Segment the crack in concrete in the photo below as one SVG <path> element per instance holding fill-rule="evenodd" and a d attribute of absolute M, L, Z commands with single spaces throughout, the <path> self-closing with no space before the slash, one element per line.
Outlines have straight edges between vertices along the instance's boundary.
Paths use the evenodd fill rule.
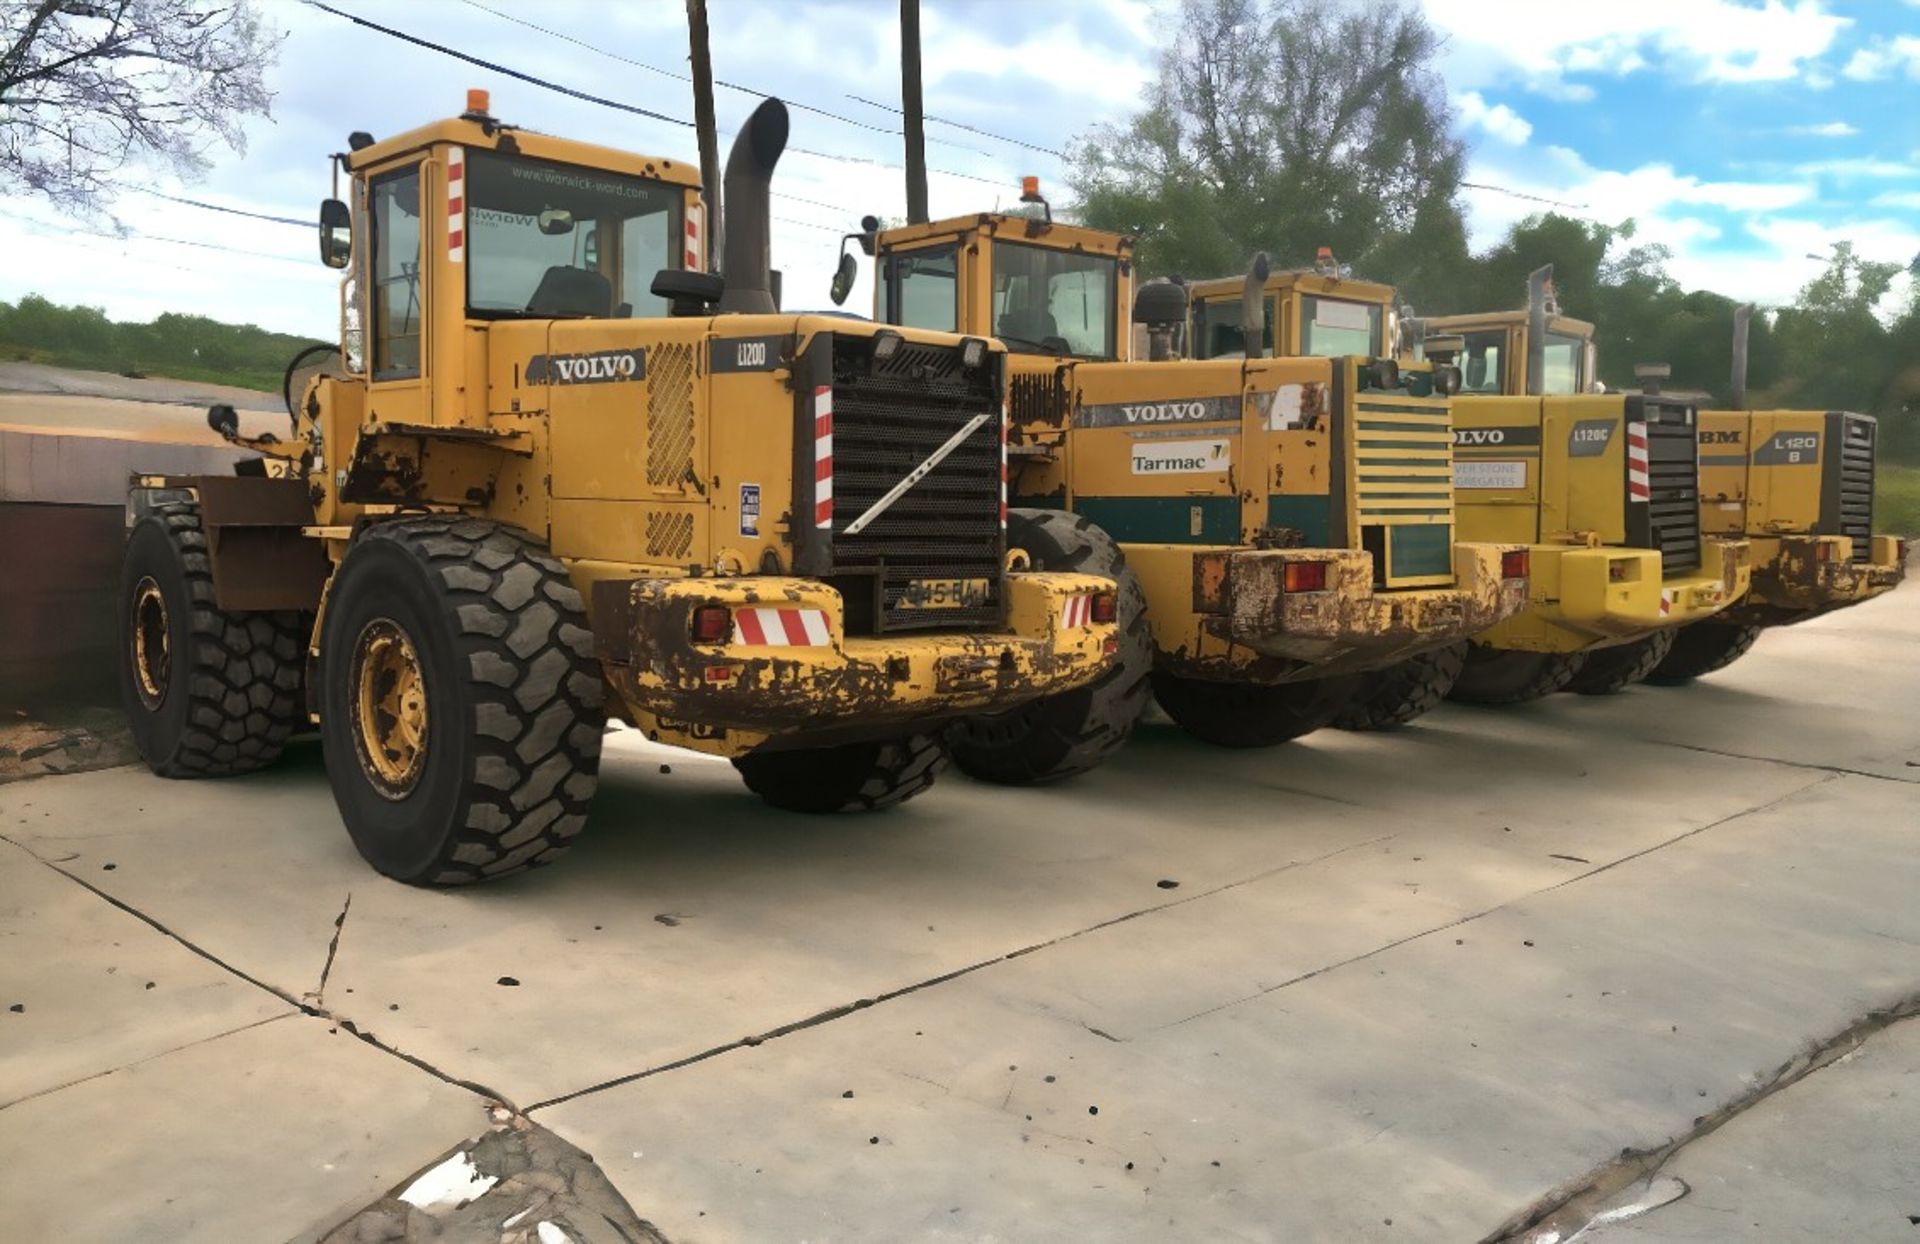
<path fill-rule="evenodd" d="M 338 1029 L 447 1083 L 519 1112 L 510 1096 L 486 1085 L 456 1076 L 361 1029 L 352 1020 L 315 1003 L 311 1003 L 244 971 L 167 926 L 155 918 L 71 872 L 45 860 L 24 844 L 1 833 L 0 840 L 19 848 L 41 864 L 85 889 L 111 906 L 133 917 L 224 971 L 285 1002 L 304 1016 L 326 1021 Z M 336 924 L 336 944 L 339 929 Z"/>
<path fill-rule="evenodd" d="M 1758 1077 L 1750 1088 L 1706 1114 L 1696 1117 L 1691 1126 L 1660 1144 L 1643 1148 L 1623 1147 L 1618 1157 L 1551 1191 L 1515 1213 L 1482 1238 L 1480 1244 L 1526 1244 L 1530 1241 L 1570 1240 L 1604 1213 L 1608 1202 L 1635 1183 L 1651 1179 L 1688 1146 L 1699 1141 L 1767 1099 L 1857 1051 L 1868 1038 L 1894 1024 L 1920 1015 L 1920 991 L 1915 991 L 1884 1007 L 1868 1012 L 1825 1039 L 1814 1041 L 1766 1075 Z"/>
<path fill-rule="evenodd" d="M 1767 756 L 1758 756 L 1700 745 L 1675 742 L 1664 745 L 1684 750 L 1723 757 L 1778 765 L 1791 768 L 1826 772 L 1835 775 L 1855 776 L 1908 785 L 1920 784 L 1920 776 L 1905 778 L 1842 766 L 1811 763 Z"/>
<path fill-rule="evenodd" d="M 552 1097 L 526 1106 L 526 1114 L 692 1065 L 744 1048 L 754 1047 L 793 1033 L 817 1027 L 862 1010 L 904 997 L 1126 922 L 1254 884 L 1293 869 L 1323 862 L 1341 855 L 1392 840 L 1398 834 L 1387 834 L 1338 847 L 1309 858 L 1293 860 L 1250 876 L 1165 902 L 1131 911 L 1073 931 L 866 998 L 831 1008 L 758 1034 L 732 1040 L 671 1061 Z"/>
<path fill-rule="evenodd" d="M 1257 999 L 1348 966 L 1359 963 L 1412 942 L 1457 928 L 1517 904 L 1583 881 L 1737 819 L 1767 810 L 1808 790 L 1834 780 L 1837 775 L 1828 774 L 1773 798 L 1699 826 L 1675 836 L 1555 883 L 1438 925 L 1412 933 L 1348 958 L 1316 968 L 1239 998 L 1233 999 L 1159 1026 L 1153 1031 L 1162 1031 Z"/>
<path fill-rule="evenodd" d="M 281 1013 L 219 1032 L 196 1038 L 116 1066 L 95 1072 L 0 1103 L 0 1111 L 82 1084 L 124 1071 L 172 1054 L 291 1017 L 291 1013 Z"/>
<path fill-rule="evenodd" d="M 351 891 L 347 895 L 341 911 L 334 923 L 334 932 L 330 940 L 322 970 L 316 987 L 308 996 L 311 1000 L 311 1005 L 317 1009 L 323 1005 L 324 991 L 338 951 L 344 929 L 344 925 L 351 907 Z"/>

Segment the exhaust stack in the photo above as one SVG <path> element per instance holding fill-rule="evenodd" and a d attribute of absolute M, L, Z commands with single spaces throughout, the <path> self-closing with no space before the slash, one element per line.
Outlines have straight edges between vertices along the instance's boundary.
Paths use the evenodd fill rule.
<path fill-rule="evenodd" d="M 1533 271 L 1528 277 L 1528 346 L 1526 364 L 1525 389 L 1527 396 L 1539 396 L 1544 386 L 1544 357 L 1550 301 L 1553 296 L 1553 266 L 1549 264 Z"/>
<path fill-rule="evenodd" d="M 1244 343 L 1244 353 L 1247 358 L 1265 358 L 1264 333 L 1265 329 L 1264 286 L 1271 270 L 1267 253 L 1263 251 L 1255 254 L 1244 282 L 1242 296 L 1241 321 Z"/>
<path fill-rule="evenodd" d="M 722 313 L 774 313 L 779 310 L 772 286 L 770 246 L 770 179 L 789 137 L 789 114 L 783 102 L 769 97 L 756 108 L 738 134 L 727 159 L 722 198 L 725 215 L 723 273 L 725 284 L 717 309 Z"/>
<path fill-rule="evenodd" d="M 1731 377 L 1731 403 L 1736 410 L 1746 410 L 1746 392 L 1748 365 L 1748 345 L 1750 321 L 1755 310 L 1753 303 L 1739 305 L 1734 312 L 1734 320 Z"/>

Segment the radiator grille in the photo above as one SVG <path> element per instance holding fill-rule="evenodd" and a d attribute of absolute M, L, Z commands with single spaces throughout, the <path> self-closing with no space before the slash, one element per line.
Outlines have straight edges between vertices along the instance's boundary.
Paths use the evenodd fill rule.
<path fill-rule="evenodd" d="M 863 631 L 862 599 L 873 630 L 985 628 L 1000 624 L 1003 535 L 1001 524 L 1001 412 L 995 385 L 996 363 L 968 370 L 961 364 L 959 347 L 902 343 L 888 361 L 876 360 L 870 338 L 836 333 L 833 348 L 832 505 L 832 578 L 848 601 L 849 628 Z M 972 419 L 982 413 L 991 414 L 931 472 L 858 533 L 848 536 L 845 529 Z M 914 580 L 965 580 L 983 582 L 985 591 L 956 606 L 901 608 L 902 600 Z"/>
<path fill-rule="evenodd" d="M 1451 581 L 1454 514 L 1451 413 L 1447 400 L 1414 398 L 1398 392 L 1366 391 L 1357 398 L 1352 480 L 1361 546 L 1375 551 L 1375 584 L 1386 588 Z"/>
<path fill-rule="evenodd" d="M 648 484 L 653 487 L 671 489 L 685 486 L 694 476 L 693 348 L 686 344 L 671 343 L 650 348 L 647 357 L 648 407 Z"/>
<path fill-rule="evenodd" d="M 1844 413 L 1839 416 L 1838 454 L 1839 458 L 1838 533 L 1852 537 L 1852 559 L 1857 562 L 1866 561 L 1870 555 L 1875 468 L 1874 457 L 1876 423 L 1871 417 Z"/>
<path fill-rule="evenodd" d="M 1644 421 L 1647 431 L 1648 500 L 1630 503 L 1628 528 L 1632 544 L 1660 551 L 1663 575 L 1698 568 L 1701 564 L 1696 410 L 1692 406 L 1644 397 L 1631 397 L 1628 403 L 1628 423 Z"/>

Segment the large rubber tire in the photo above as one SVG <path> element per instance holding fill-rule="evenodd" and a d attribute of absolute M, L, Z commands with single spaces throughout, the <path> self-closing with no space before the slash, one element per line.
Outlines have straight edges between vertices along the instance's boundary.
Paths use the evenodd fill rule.
<path fill-rule="evenodd" d="M 1645 679 L 1668 653 L 1673 644 L 1676 633 L 1675 628 L 1666 628 L 1633 642 L 1590 651 L 1581 668 L 1567 684 L 1566 690 L 1583 695 L 1603 695 L 1614 694 Z"/>
<path fill-rule="evenodd" d="M 1008 545 L 1026 551 L 1035 570 L 1103 575 L 1116 580 L 1119 647 L 1113 667 L 1090 685 L 1029 702 L 1005 713 L 965 718 L 947 731 L 955 764 L 971 777 L 1008 785 L 1029 785 L 1059 780 L 1095 767 L 1125 745 L 1147 704 L 1153 653 L 1144 593 L 1117 544 L 1104 531 L 1083 517 L 1052 510 L 1014 509 L 1009 511 Z"/>
<path fill-rule="evenodd" d="M 1242 748 L 1270 747 L 1293 739 L 1327 725 L 1357 690 L 1358 679 L 1350 675 L 1269 686 L 1240 682 L 1216 682 L 1155 671 L 1152 681 L 1154 693 L 1163 710 L 1181 727 L 1202 740 L 1225 747 Z"/>
<path fill-rule="evenodd" d="M 816 814 L 873 811 L 894 806 L 927 791 L 947 764 L 948 751 L 937 736 L 918 735 L 905 738 L 750 754 L 732 760 L 749 789 L 772 806 L 791 811 Z"/>
<path fill-rule="evenodd" d="M 1554 654 L 1495 649 L 1478 643 L 1470 644 L 1464 666 L 1448 697 L 1463 702 L 1493 705 L 1517 704 L 1539 699 L 1563 689 L 1577 674 L 1588 657 L 1584 652 Z"/>
<path fill-rule="evenodd" d="M 311 619 L 298 611 L 238 612 L 216 608 L 207 540 L 192 500 L 157 504 L 129 533 L 117 601 L 118 678 L 130 732 L 141 756 L 156 774 L 171 778 L 218 777 L 251 773 L 272 763 L 303 722 L 302 699 L 304 660 Z"/>
<path fill-rule="evenodd" d="M 437 515 L 391 519 L 367 529 L 347 552 L 327 599 L 320 664 L 323 748 L 336 803 L 358 850 L 381 873 L 410 884 L 455 885 L 491 879 L 553 862 L 582 831 L 595 786 L 604 724 L 604 684 L 580 597 L 562 565 L 528 535 L 489 521 Z M 424 728 L 412 777 L 382 785 L 356 705 L 362 652 L 374 636 L 396 632 L 410 644 L 423 687 Z"/>
<path fill-rule="evenodd" d="M 1723 668 L 1748 653 L 1764 628 L 1711 622 L 1701 622 L 1678 628 L 1669 652 L 1648 677 L 1648 681 L 1657 685 L 1680 685 Z"/>
<path fill-rule="evenodd" d="M 1343 729 L 1365 731 L 1393 729 L 1411 722 L 1443 702 L 1464 668 L 1467 644 L 1455 643 L 1363 675 L 1358 692 L 1338 711 L 1331 724 Z"/>

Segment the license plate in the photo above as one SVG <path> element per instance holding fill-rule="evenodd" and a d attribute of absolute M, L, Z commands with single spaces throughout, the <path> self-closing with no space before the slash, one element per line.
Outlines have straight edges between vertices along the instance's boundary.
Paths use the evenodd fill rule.
<path fill-rule="evenodd" d="M 904 609 L 935 609 L 971 607 L 988 603 L 992 581 L 985 579 L 925 579 L 908 581 L 896 607 Z"/>

